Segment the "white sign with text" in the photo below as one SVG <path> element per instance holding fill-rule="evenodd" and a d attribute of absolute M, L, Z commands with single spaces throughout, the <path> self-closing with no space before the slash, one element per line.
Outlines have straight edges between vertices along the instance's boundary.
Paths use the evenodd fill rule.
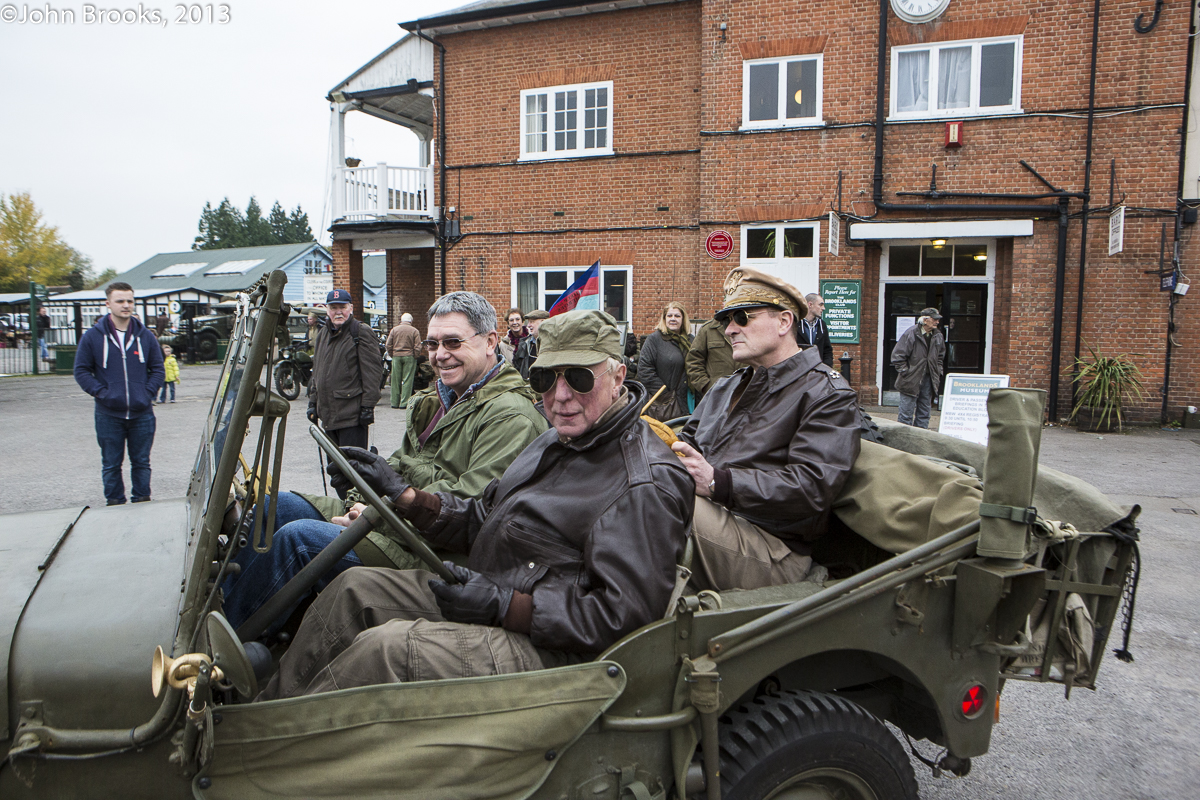
<path fill-rule="evenodd" d="M 956 374 L 952 373 L 945 376 L 945 390 L 940 402 L 940 416 L 939 433 L 986 446 L 988 442 L 988 420 L 987 403 L 988 395 L 993 388 L 1006 388 L 1009 384 L 1009 375 Z"/>
<path fill-rule="evenodd" d="M 333 290 L 333 277 L 330 273 L 323 275 L 304 275 L 304 301 L 306 305 L 324 305 L 329 292 Z"/>

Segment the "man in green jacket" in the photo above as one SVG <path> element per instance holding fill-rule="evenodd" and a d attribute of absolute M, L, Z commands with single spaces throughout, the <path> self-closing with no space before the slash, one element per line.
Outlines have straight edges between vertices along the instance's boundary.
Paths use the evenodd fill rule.
<path fill-rule="evenodd" d="M 731 374 L 744 365 L 734 359 L 732 346 L 725 332 L 725 326 L 714 319 L 704 324 L 697 333 L 689 351 L 685 358 L 685 369 L 689 384 L 699 400 L 716 381 Z"/>
<path fill-rule="evenodd" d="M 404 441 L 387 461 L 408 483 L 427 492 L 446 492 L 465 499 L 478 498 L 491 481 L 498 478 L 522 450 L 548 428 L 548 422 L 534 406 L 535 395 L 517 371 L 495 355 L 499 340 L 496 312 L 484 297 L 471 292 L 455 292 L 439 298 L 429 310 L 428 338 L 423 344 L 441 374 L 434 386 L 417 394 L 409 405 Z M 354 491 L 345 500 L 283 492 L 278 499 L 276 528 L 271 551 L 259 555 L 247 546 L 236 557 L 242 572 L 225 583 L 225 613 L 235 628 L 242 623 L 357 517 L 362 507 Z M 339 573 L 355 565 L 414 569 L 421 562 L 400 544 L 402 538 L 387 528 L 371 532 L 316 585 L 318 591 Z M 290 610 L 275 622 L 280 625 L 291 614 Z"/>

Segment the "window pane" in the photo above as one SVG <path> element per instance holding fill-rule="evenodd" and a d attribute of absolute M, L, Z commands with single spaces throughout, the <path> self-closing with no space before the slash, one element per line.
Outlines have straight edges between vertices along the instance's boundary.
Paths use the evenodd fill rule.
<path fill-rule="evenodd" d="M 786 114 L 789 119 L 800 118 L 814 118 L 817 114 L 816 104 L 817 94 L 816 80 L 817 72 L 817 61 L 813 59 L 795 61 L 787 63 L 787 81 Z"/>
<path fill-rule="evenodd" d="M 889 266 L 888 271 L 890 276 L 916 276 L 920 274 L 919 268 L 920 262 L 920 246 L 890 246 L 889 251 Z"/>
<path fill-rule="evenodd" d="M 573 91 L 555 92 L 555 150 L 574 150 L 577 146 L 577 93 Z"/>
<path fill-rule="evenodd" d="M 801 228 L 785 228 L 785 249 L 783 255 L 787 257 L 800 257 L 811 258 L 813 254 L 814 229 L 809 227 Z"/>
<path fill-rule="evenodd" d="M 944 48 L 939 50 L 938 58 L 939 64 L 938 68 L 939 76 L 938 109 L 951 109 L 966 108 L 970 106 L 971 46 L 966 47 Z"/>
<path fill-rule="evenodd" d="M 536 272 L 517 273 L 517 306 L 527 312 L 539 307 L 537 303 L 538 289 L 538 276 Z"/>
<path fill-rule="evenodd" d="M 747 241 L 747 258 L 774 258 L 774 250 L 775 228 L 761 228 L 759 229 L 751 229 L 746 231 Z"/>
<path fill-rule="evenodd" d="M 1015 58 L 1015 42 L 981 46 L 981 72 L 980 107 L 1007 106 L 1013 103 L 1014 62 Z"/>
<path fill-rule="evenodd" d="M 778 108 L 778 63 L 769 64 L 754 64 L 750 66 L 749 81 L 749 121 L 774 120 L 779 119 Z"/>
<path fill-rule="evenodd" d="M 589 89 L 585 91 L 584 132 L 584 147 L 588 149 L 607 147 L 606 129 L 607 121 L 607 88 L 600 89 Z"/>
<path fill-rule="evenodd" d="M 955 276 L 986 276 L 987 258 L 987 245 L 980 244 L 978 245 L 955 245 L 954 250 L 954 264 L 953 271 Z"/>
<path fill-rule="evenodd" d="M 949 246 L 939 246 L 927 245 L 923 248 L 923 260 L 921 274 L 925 276 L 948 276 L 952 274 L 952 258 L 953 248 Z"/>
<path fill-rule="evenodd" d="M 547 95 L 526 95 L 525 121 L 526 141 L 526 152 L 533 153 L 546 151 L 547 145 Z"/>
<path fill-rule="evenodd" d="M 628 285 L 628 274 L 626 270 L 605 270 L 603 274 L 604 310 L 618 321 L 627 321 L 629 317 L 626 305 L 626 289 Z"/>
<path fill-rule="evenodd" d="M 898 55 L 896 85 L 897 96 L 896 107 L 897 112 L 928 111 L 928 91 L 929 51 L 918 51 L 903 52 Z"/>
<path fill-rule="evenodd" d="M 561 293 L 560 291 L 556 293 L 548 293 L 544 295 L 544 305 L 541 307 L 545 310 L 549 310 L 557 300 Z"/>
<path fill-rule="evenodd" d="M 560 294 L 567 289 L 568 285 L 566 271 L 551 271 L 545 273 L 545 288 L 546 292 L 556 291 Z"/>

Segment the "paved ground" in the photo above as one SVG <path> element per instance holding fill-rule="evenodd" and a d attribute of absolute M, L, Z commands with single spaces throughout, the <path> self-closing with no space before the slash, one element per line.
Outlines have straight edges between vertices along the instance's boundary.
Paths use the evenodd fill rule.
<path fill-rule="evenodd" d="M 1085 434 L 1062 428 L 1048 428 L 1042 437 L 1042 463 L 1086 478 L 1121 504 L 1141 504 L 1144 570 L 1138 600 L 1132 665 L 1108 658 L 1102 667 L 1098 691 L 1076 690 L 1069 701 L 1054 687 L 1027 684 L 1009 685 L 1003 696 L 1001 722 L 994 730 L 991 754 L 977 760 L 969 777 L 933 779 L 922 766 L 917 769 L 926 800 L 957 798 L 1002 798 L 1006 800 L 1073 800 L 1077 798 L 1180 798 L 1196 796 L 1200 773 L 1196 742 L 1200 739 L 1200 682 L 1195 669 L 1200 660 L 1200 592 L 1193 577 L 1200 565 L 1200 516 L 1188 512 L 1200 511 L 1200 431 L 1139 430 L 1123 435 Z M 82 394 L 69 376 L 0 379 L 0 418 L 4 419 L 5 458 L 0 461 L 0 513 L 103 503 L 91 399 Z M 156 498 L 183 496 L 218 373 L 217 367 L 183 367 L 178 403 L 156 408 L 159 430 L 153 452 L 153 493 Z M 292 404 L 282 486 L 317 493 L 322 491 L 315 444 L 307 436 L 302 401 Z M 390 452 L 398 442 L 404 420 L 384 402 L 378 408 L 373 437 L 382 452 Z M 935 754 L 929 743 L 920 743 L 927 756 Z"/>

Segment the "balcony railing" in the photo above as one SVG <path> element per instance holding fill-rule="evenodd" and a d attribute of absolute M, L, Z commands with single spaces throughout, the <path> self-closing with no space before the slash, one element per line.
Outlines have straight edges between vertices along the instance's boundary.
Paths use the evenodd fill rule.
<path fill-rule="evenodd" d="M 436 216 L 436 208 L 432 206 L 433 166 L 423 168 L 395 167 L 381 162 L 372 167 L 339 168 L 335 183 L 334 198 L 334 219 L 362 221 L 391 218 L 432 218 Z"/>

